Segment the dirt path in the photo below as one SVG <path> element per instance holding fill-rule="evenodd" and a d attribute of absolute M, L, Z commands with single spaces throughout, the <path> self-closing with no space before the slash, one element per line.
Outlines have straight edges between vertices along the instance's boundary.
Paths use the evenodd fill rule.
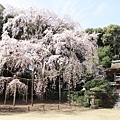
<path fill-rule="evenodd" d="M 54 111 L 36 112 L 20 113 L 0 113 L 0 120 L 120 120 L 120 109 L 99 109 L 93 110 L 85 109 L 81 110 L 77 109 L 79 110 L 70 110 Z"/>

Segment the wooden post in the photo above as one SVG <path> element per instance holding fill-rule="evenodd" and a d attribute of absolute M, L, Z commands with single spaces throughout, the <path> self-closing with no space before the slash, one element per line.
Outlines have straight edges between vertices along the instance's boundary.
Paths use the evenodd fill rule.
<path fill-rule="evenodd" d="M 116 80 L 116 75 L 117 74 L 113 73 L 114 77 L 114 80 Z"/>
<path fill-rule="evenodd" d="M 71 103 L 70 90 L 70 81 L 69 79 L 68 88 L 68 94 L 69 104 L 71 107 Z"/>
<path fill-rule="evenodd" d="M 28 87 L 26 90 L 26 105 L 28 101 Z M 27 87 L 28 85 L 28 80 L 27 82 Z"/>
<path fill-rule="evenodd" d="M 45 105 L 43 105 L 43 109 L 45 112 Z"/>
<path fill-rule="evenodd" d="M 13 102 L 13 106 L 15 106 L 16 99 L 16 95 L 17 85 L 15 83 L 14 91 L 14 95 Z"/>
<path fill-rule="evenodd" d="M 28 111 L 30 111 L 30 107 L 28 105 Z"/>
<path fill-rule="evenodd" d="M 61 102 L 61 87 L 60 76 L 59 77 L 59 105 Z"/>
<path fill-rule="evenodd" d="M 34 90 L 34 70 L 33 68 L 32 75 L 32 80 L 31 93 L 31 104 L 33 107 L 33 96 L 34 92 L 33 94 Z"/>
<path fill-rule="evenodd" d="M 4 105 L 6 105 L 6 101 L 7 95 L 7 82 L 6 80 L 6 85 L 5 94 Z"/>
<path fill-rule="evenodd" d="M 58 110 L 60 110 L 60 106 L 58 104 Z"/>

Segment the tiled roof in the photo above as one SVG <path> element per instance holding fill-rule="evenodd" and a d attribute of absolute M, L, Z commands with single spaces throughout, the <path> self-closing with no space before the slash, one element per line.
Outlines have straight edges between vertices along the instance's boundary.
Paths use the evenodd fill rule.
<path fill-rule="evenodd" d="M 120 60 L 115 60 L 117 61 L 112 61 L 111 68 L 112 69 L 120 69 Z"/>

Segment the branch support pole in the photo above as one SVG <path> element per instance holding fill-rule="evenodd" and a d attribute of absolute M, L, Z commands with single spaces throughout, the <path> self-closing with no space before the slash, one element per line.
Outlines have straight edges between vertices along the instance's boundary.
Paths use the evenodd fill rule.
<path fill-rule="evenodd" d="M 6 87 L 5 94 L 4 105 L 6 105 L 6 101 L 7 95 L 7 81 L 6 83 Z"/>
<path fill-rule="evenodd" d="M 15 83 L 14 91 L 14 95 L 13 102 L 13 106 L 15 106 L 16 98 L 17 85 Z"/>
<path fill-rule="evenodd" d="M 61 86 L 60 75 L 59 78 L 59 105 L 61 102 Z"/>
<path fill-rule="evenodd" d="M 32 80 L 31 93 L 31 104 L 33 107 L 33 103 L 34 91 L 34 70 L 33 68 L 32 75 Z"/>
<path fill-rule="evenodd" d="M 26 105 L 28 102 L 28 87 L 26 90 Z M 28 85 L 28 80 L 27 82 L 27 87 Z"/>

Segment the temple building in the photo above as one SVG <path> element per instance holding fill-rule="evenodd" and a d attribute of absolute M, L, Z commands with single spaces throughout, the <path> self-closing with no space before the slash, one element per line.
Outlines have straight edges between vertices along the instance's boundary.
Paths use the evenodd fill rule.
<path fill-rule="evenodd" d="M 116 61 L 112 61 L 111 65 L 110 69 L 109 67 L 106 71 L 105 70 L 106 74 L 113 74 L 114 78 L 113 77 L 113 82 L 110 82 L 111 87 L 114 87 L 115 89 L 115 93 L 119 95 L 120 97 L 120 60 L 114 60 Z"/>

